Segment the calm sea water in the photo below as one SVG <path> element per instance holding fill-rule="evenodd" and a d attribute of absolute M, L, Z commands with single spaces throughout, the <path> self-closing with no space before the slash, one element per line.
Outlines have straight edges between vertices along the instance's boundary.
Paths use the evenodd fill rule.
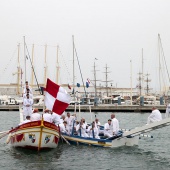
<path fill-rule="evenodd" d="M 0 139 L 0 169 L 7 170 L 22 170 L 26 169 L 35 170 L 56 170 L 54 169 L 63 170 L 92 170 L 96 169 L 100 170 L 111 170 L 109 169 L 120 170 L 128 169 L 137 170 L 166 170 L 170 169 L 170 127 L 165 127 L 149 133 L 155 138 L 142 138 L 139 143 L 139 146 L 133 147 L 122 147 L 114 149 L 108 148 L 103 148 L 84 146 L 69 146 L 66 144 L 60 144 L 58 148 L 48 151 L 43 151 L 39 152 L 22 149 L 15 149 L 6 144 L 6 137 Z M 116 113 L 116 117 L 119 119 L 121 128 L 134 128 L 145 124 L 149 113 Z M 19 121 L 19 113 L 11 111 L 9 112 L 0 112 L 0 131 L 8 130 L 12 127 L 17 125 Z M 80 116 L 86 118 L 86 121 L 89 122 L 93 119 L 97 116 L 102 124 L 104 124 L 110 116 L 111 113 L 81 113 Z"/>

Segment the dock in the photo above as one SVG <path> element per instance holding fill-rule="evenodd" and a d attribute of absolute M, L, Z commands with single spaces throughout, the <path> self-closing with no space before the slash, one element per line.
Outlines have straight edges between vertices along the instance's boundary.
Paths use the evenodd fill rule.
<path fill-rule="evenodd" d="M 67 111 L 74 111 L 76 107 L 76 109 L 76 111 L 79 112 L 79 108 L 81 112 L 90 112 L 90 108 L 91 110 L 91 112 L 151 112 L 152 110 L 153 105 L 142 106 L 136 105 L 109 105 L 103 104 L 105 105 L 100 105 L 96 106 L 92 105 L 80 105 L 80 108 L 79 105 L 78 105 L 75 107 L 74 105 L 70 105 L 66 110 Z M 19 111 L 19 105 L 0 105 L 0 111 Z M 160 109 L 160 112 L 165 113 L 166 107 L 165 105 L 160 105 L 156 106 L 159 111 Z M 41 111 L 43 110 L 43 106 L 33 106 Z"/>

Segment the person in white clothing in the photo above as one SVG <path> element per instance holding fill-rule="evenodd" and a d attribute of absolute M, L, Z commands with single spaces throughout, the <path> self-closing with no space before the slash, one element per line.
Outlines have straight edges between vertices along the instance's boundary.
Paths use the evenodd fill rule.
<path fill-rule="evenodd" d="M 25 120 L 19 124 L 19 126 L 26 123 L 31 122 L 30 117 L 31 116 L 26 116 L 26 120 Z"/>
<path fill-rule="evenodd" d="M 87 131 L 90 138 L 95 138 L 99 139 L 98 132 L 98 128 L 94 125 L 96 125 L 95 122 L 92 122 L 92 125 L 88 127 L 88 130 Z"/>
<path fill-rule="evenodd" d="M 30 89 L 26 89 L 26 91 L 27 92 L 23 93 L 23 99 L 26 98 L 27 94 L 29 94 L 29 98 L 32 99 L 33 99 L 33 95 L 34 94 L 30 93 Z"/>
<path fill-rule="evenodd" d="M 76 131 L 78 134 L 78 136 L 85 137 L 89 137 L 87 133 L 86 132 L 86 125 L 84 119 L 81 119 L 81 121 L 76 127 Z"/>
<path fill-rule="evenodd" d="M 55 113 L 51 112 L 52 117 L 52 121 L 55 125 L 59 125 L 60 123 L 64 123 L 62 122 L 61 121 L 61 116 Z"/>
<path fill-rule="evenodd" d="M 108 137 L 112 137 L 113 135 L 113 127 L 111 123 L 113 121 L 110 119 L 109 118 L 108 123 L 105 123 L 104 128 L 104 136 Z"/>
<path fill-rule="evenodd" d="M 165 114 L 165 118 L 166 118 L 170 117 L 170 104 L 168 104 L 166 110 Z"/>
<path fill-rule="evenodd" d="M 53 121 L 53 119 L 51 113 L 53 113 L 49 110 L 47 109 L 43 112 L 45 112 L 43 115 L 44 122 L 45 121 L 52 123 Z"/>
<path fill-rule="evenodd" d="M 67 122 L 65 120 L 63 123 L 59 125 L 60 127 L 60 131 L 61 133 L 65 133 L 69 135 L 70 134 L 69 130 L 67 126 Z"/>
<path fill-rule="evenodd" d="M 25 85 L 23 88 L 23 94 L 26 94 L 27 93 L 27 89 L 29 89 L 29 93 L 34 94 L 32 93 L 32 89 L 28 84 L 28 80 L 27 82 L 26 80 Z"/>
<path fill-rule="evenodd" d="M 98 118 L 96 118 L 95 121 L 95 126 L 99 129 L 101 124 L 102 123 L 100 123 Z"/>
<path fill-rule="evenodd" d="M 118 134 L 119 130 L 119 121 L 115 118 L 115 114 L 111 114 L 112 123 L 111 123 L 113 127 L 113 134 L 116 135 Z"/>
<path fill-rule="evenodd" d="M 32 112 L 32 110 L 33 100 L 29 98 L 29 94 L 27 94 L 27 98 L 24 99 L 23 104 L 23 111 L 24 121 L 26 118 L 26 116 L 31 116 Z"/>
<path fill-rule="evenodd" d="M 36 108 L 35 108 L 31 116 L 31 121 L 37 121 L 41 120 L 41 115 L 40 117 L 39 110 Z"/>
<path fill-rule="evenodd" d="M 66 118 L 63 120 L 67 122 L 67 126 L 69 129 L 70 133 L 71 133 L 73 129 L 73 125 L 74 117 L 69 115 L 71 114 L 68 112 Z"/>
<path fill-rule="evenodd" d="M 147 120 L 147 124 L 153 123 L 154 122 L 161 121 L 162 120 L 162 116 L 159 110 L 155 107 L 153 107 L 152 110 L 152 112 L 149 116 Z"/>

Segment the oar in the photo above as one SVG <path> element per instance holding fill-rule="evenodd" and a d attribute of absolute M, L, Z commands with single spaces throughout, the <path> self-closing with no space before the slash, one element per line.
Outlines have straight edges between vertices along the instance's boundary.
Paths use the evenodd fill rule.
<path fill-rule="evenodd" d="M 1 132 L 0 133 L 1 134 L 3 134 L 9 131 L 3 131 Z"/>
<path fill-rule="evenodd" d="M 0 139 L 8 135 L 10 131 L 6 131 L 8 132 L 4 132 L 4 133 L 0 135 Z"/>
<path fill-rule="evenodd" d="M 69 146 L 70 144 L 67 139 L 66 140 L 64 136 L 60 134 L 60 135 Z"/>

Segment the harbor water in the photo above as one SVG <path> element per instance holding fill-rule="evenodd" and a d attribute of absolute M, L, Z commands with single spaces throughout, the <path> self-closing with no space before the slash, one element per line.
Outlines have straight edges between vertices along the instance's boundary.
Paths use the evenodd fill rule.
<path fill-rule="evenodd" d="M 22 170 L 26 169 L 35 170 L 87 170 L 108 170 L 112 169 L 117 170 L 122 170 L 126 169 L 133 170 L 166 170 L 170 169 L 170 126 L 168 126 L 151 132 L 150 131 L 150 135 L 153 135 L 153 138 L 147 138 L 141 137 L 139 142 L 139 146 L 131 147 L 126 146 L 118 148 L 103 148 L 88 146 L 70 146 L 66 144 L 59 144 L 58 148 L 51 150 L 38 152 L 24 149 L 18 149 L 12 148 L 6 144 L 6 137 L 0 139 L 0 169 L 7 170 Z M 115 113 L 117 118 L 120 122 L 120 128 L 129 129 L 141 126 L 145 124 L 148 116 L 150 113 L 123 113 Z M 0 131 L 4 131 L 16 126 L 19 121 L 19 112 L 15 111 L 11 111 L 5 112 L 1 111 L 0 114 Z M 91 113 L 83 112 L 76 115 L 79 117 L 84 117 L 88 123 L 89 122 L 97 117 L 103 125 L 110 117 L 111 113 L 105 112 Z"/>

